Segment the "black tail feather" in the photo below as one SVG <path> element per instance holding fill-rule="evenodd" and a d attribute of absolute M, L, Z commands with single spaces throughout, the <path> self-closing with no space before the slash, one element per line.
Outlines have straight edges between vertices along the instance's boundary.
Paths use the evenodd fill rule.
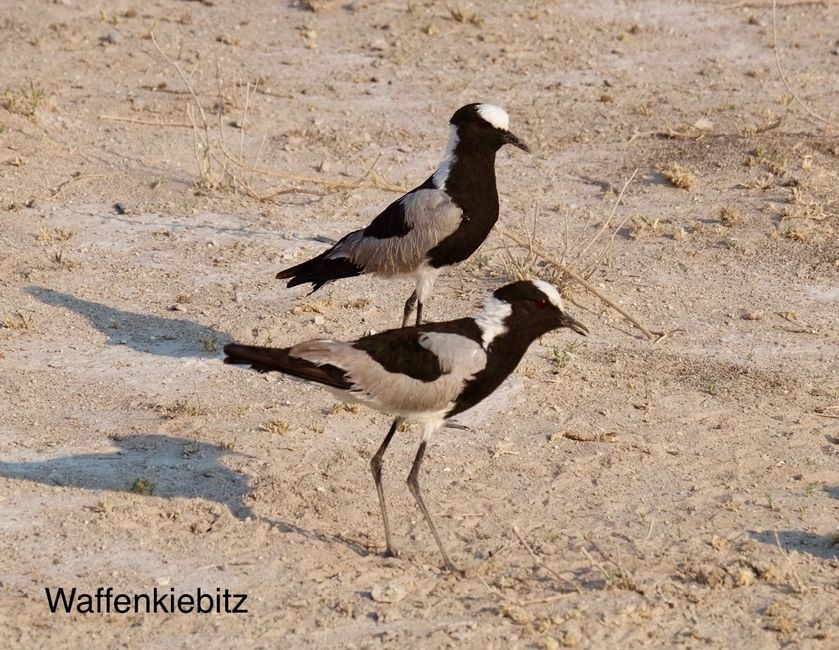
<path fill-rule="evenodd" d="M 276 371 L 296 377 L 328 386 L 344 390 L 349 390 L 353 387 L 348 380 L 344 371 L 328 364 L 318 365 L 289 354 L 290 348 L 272 348 L 237 344 L 232 343 L 224 346 L 225 359 L 223 363 L 249 365 L 255 370 L 262 372 Z"/>
<path fill-rule="evenodd" d="M 359 276 L 364 273 L 364 269 L 345 258 L 328 258 L 330 250 L 302 263 L 279 272 L 276 276 L 277 279 L 290 279 L 286 286 L 290 288 L 302 284 L 310 283 L 314 286 L 312 292 L 316 291 L 326 283 L 343 278 Z"/>

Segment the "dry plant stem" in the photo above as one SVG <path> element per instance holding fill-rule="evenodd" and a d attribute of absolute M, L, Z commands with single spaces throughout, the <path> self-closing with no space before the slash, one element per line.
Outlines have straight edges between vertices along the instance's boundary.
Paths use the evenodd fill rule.
<path fill-rule="evenodd" d="M 654 136 L 663 137 L 670 139 L 691 139 L 697 141 L 706 138 L 725 138 L 736 137 L 742 134 L 737 134 L 725 132 L 712 133 L 702 132 L 694 134 L 680 132 L 668 127 L 667 130 L 658 129 L 647 131 L 633 133 L 627 142 L 628 145 L 637 139 Z M 754 134 L 761 133 L 776 129 L 782 124 L 782 118 L 778 118 L 755 129 Z"/>
<path fill-rule="evenodd" d="M 585 548 L 580 548 L 593 567 L 598 569 L 608 585 L 612 581 L 612 577 L 603 564 L 609 564 L 615 567 L 619 574 L 622 588 L 630 589 L 639 593 L 643 593 L 629 577 L 623 567 L 618 549 L 618 557 L 617 561 L 613 559 L 606 553 L 593 541 L 589 540 L 596 552 L 600 555 L 604 562 L 597 562 Z"/>
<path fill-rule="evenodd" d="M 550 596 L 534 599 L 519 601 L 518 605 L 525 607 L 530 605 L 541 604 L 546 604 L 558 601 L 573 595 L 569 592 L 565 593 L 557 594 Z"/>
<path fill-rule="evenodd" d="M 155 47 L 164 60 L 174 68 L 185 85 L 195 106 L 187 104 L 187 115 L 193 128 L 195 155 L 202 184 L 212 187 L 213 183 L 211 177 L 211 154 L 209 125 L 205 113 L 192 84 L 191 80 L 192 74 L 188 77 L 178 63 L 166 54 L 158 44 L 152 31 L 150 37 Z M 201 120 L 203 131 L 203 142 L 199 136 L 199 131 L 195 115 L 195 107 L 197 107 Z"/>
<path fill-rule="evenodd" d="M 609 574 L 606 570 L 601 562 L 597 562 L 587 550 L 583 547 L 579 548 L 589 561 L 592 568 L 596 568 L 601 574 L 606 582 L 608 582 L 610 578 Z"/>
<path fill-rule="evenodd" d="M 150 37 L 155 47 L 166 62 L 173 66 L 184 83 L 195 104 L 199 109 L 205 134 L 209 143 L 209 129 L 205 113 L 195 92 L 190 79 L 185 74 L 179 64 L 168 56 L 161 48 L 157 42 L 153 32 L 151 32 Z"/>
<path fill-rule="evenodd" d="M 654 333 L 644 326 L 636 319 L 610 299 L 605 296 L 581 276 L 558 260 L 549 253 L 535 245 L 531 245 L 534 253 L 552 265 L 575 281 L 606 304 L 614 309 L 635 326 L 652 341 L 663 334 L 659 332 Z M 509 231 L 497 224 L 495 229 L 502 235 L 525 247 L 531 246 L 528 242 L 515 233 Z"/>
<path fill-rule="evenodd" d="M 185 122 L 174 122 L 150 120 L 121 116 L 103 114 L 98 116 L 98 119 L 102 120 L 124 122 L 143 125 L 164 127 L 187 128 L 191 128 L 192 124 Z"/>
<path fill-rule="evenodd" d="M 776 15 L 777 1 L 773 0 L 772 6 L 773 26 L 773 50 L 779 74 L 782 81 L 787 91 L 800 106 L 804 109 L 806 113 L 817 120 L 834 128 L 839 128 L 839 124 L 821 116 L 814 111 L 802 100 L 798 96 L 792 89 L 789 84 L 781 64 L 777 43 L 777 22 Z"/>
<path fill-rule="evenodd" d="M 586 279 L 590 278 L 607 255 L 614 245 L 614 241 L 618 233 L 630 218 L 628 213 L 624 218 L 613 230 L 611 235 L 597 257 L 583 273 Z M 637 167 L 633 172 L 632 176 L 628 179 L 622 188 L 613 206 L 611 213 L 601 229 L 586 247 L 586 250 L 598 239 L 610 222 L 627 188 L 637 174 L 638 170 Z M 565 259 L 563 254 L 562 262 Z M 581 257 L 578 255 L 576 259 Z"/>
<path fill-rule="evenodd" d="M 627 188 L 634 179 L 638 172 L 637 167 L 630 177 L 624 184 L 617 198 L 614 203 L 611 211 L 598 232 L 580 252 L 573 259 L 578 260 L 583 256 L 606 229 L 609 225 L 616 211 Z"/>
<path fill-rule="evenodd" d="M 617 235 L 629 219 L 631 215 L 627 214 L 613 230 L 611 235 L 604 246 L 600 254 L 589 267 L 585 275 L 586 279 L 589 279 L 594 273 L 604 259 L 612 249 L 614 245 L 614 241 Z"/>
<path fill-rule="evenodd" d="M 829 6 L 832 0 L 787 0 L 781 3 L 782 7 L 800 6 L 809 5 L 819 5 L 825 7 Z M 731 4 L 726 7 L 730 9 L 746 7 L 765 7 L 769 3 L 756 0 L 747 0 L 745 1 Z"/>
<path fill-rule="evenodd" d="M 536 564 L 547 572 L 556 580 L 560 583 L 569 586 L 579 593 L 582 593 L 579 587 L 562 576 L 554 570 L 546 565 L 542 559 L 538 557 L 521 534 L 517 526 L 513 526 L 512 529 L 517 538 Z"/>

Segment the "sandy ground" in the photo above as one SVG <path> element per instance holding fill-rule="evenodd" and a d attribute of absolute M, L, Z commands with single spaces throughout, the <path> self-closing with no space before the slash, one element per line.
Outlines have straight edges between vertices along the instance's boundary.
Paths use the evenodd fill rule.
<path fill-rule="evenodd" d="M 776 69 L 771 6 L 766 2 L 501 3 L 357 2 L 107 2 L 6 0 L 0 13 L 0 320 L 0 644 L 9 647 L 584 647 L 839 648 L 839 244 L 837 238 L 839 8 L 833 3 L 796 3 L 778 8 L 779 51 L 789 88 Z M 512 130 L 534 147 L 533 156 L 505 148 L 497 163 L 504 226 L 522 234 L 536 222 L 536 242 L 565 259 L 663 339 L 654 344 L 597 299 L 570 285 L 571 311 L 593 331 L 585 341 L 566 332 L 544 336 L 497 395 L 433 442 L 424 469 L 425 494 L 455 560 L 470 568 L 465 579 L 449 576 L 404 483 L 417 442 L 416 430 L 401 432 L 386 459 L 385 477 L 401 558 L 382 558 L 383 534 L 368 462 L 389 425 L 379 413 L 339 407 L 318 388 L 221 365 L 219 348 L 228 340 L 283 345 L 318 336 L 347 338 L 396 325 L 409 285 L 354 278 L 309 297 L 272 279 L 276 271 L 324 248 L 317 239 L 363 225 L 396 195 L 384 187 L 421 182 L 440 160 L 451 112 L 470 101 L 495 101 L 509 109 Z M 249 595 L 246 614 L 49 614 L 45 586 L 138 593 L 226 589 Z M 427 315 L 438 320 L 473 312 L 487 291 L 526 271 L 549 276 L 551 270 L 495 233 L 475 258 L 441 279 Z M 195 98 L 150 38 L 190 78 Z M 616 194 L 636 168 L 638 173 L 615 208 Z"/>

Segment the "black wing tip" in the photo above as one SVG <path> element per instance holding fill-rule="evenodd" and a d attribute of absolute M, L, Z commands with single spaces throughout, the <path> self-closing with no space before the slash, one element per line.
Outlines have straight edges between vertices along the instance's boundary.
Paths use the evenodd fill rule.
<path fill-rule="evenodd" d="M 330 259 L 314 258 L 308 262 L 280 272 L 276 277 L 280 279 L 289 279 L 286 286 L 290 288 L 304 284 L 313 284 L 313 293 L 327 283 L 345 278 L 354 277 L 365 273 L 365 269 L 345 259 Z"/>
<path fill-rule="evenodd" d="M 241 344 L 229 343 L 223 347 L 223 352 L 225 356 L 223 360 L 224 364 L 242 364 L 249 363 L 240 355 L 243 347 Z"/>

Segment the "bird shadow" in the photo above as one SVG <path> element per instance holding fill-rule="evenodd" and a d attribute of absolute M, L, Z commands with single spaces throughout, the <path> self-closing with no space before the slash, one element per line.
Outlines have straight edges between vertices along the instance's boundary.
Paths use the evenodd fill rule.
<path fill-rule="evenodd" d="M 97 453 L 86 453 L 36 461 L 10 462 L 0 461 L 0 476 L 53 486 L 143 494 L 170 499 L 179 497 L 210 500 L 224 505 L 239 519 L 256 516 L 243 501 L 250 488 L 247 479 L 239 473 L 225 466 L 221 461 L 226 455 L 247 456 L 218 445 L 158 434 L 137 434 L 111 438 L 116 449 Z"/>
<path fill-rule="evenodd" d="M 794 551 L 811 555 L 819 558 L 831 560 L 839 559 L 839 548 L 836 544 L 836 539 L 834 535 L 822 535 L 796 530 L 767 530 L 763 531 L 750 531 L 749 535 L 757 541 L 774 546 L 778 546 L 787 551 Z"/>
<path fill-rule="evenodd" d="M 191 357 L 208 358 L 217 356 L 216 349 L 233 339 L 230 335 L 213 327 L 205 326 L 186 319 L 162 317 L 132 312 L 76 297 L 70 294 L 37 286 L 26 287 L 27 293 L 47 305 L 70 310 L 83 316 L 98 330 L 108 338 L 108 343 L 112 345 L 125 345 L 139 352 L 161 356 L 183 358 Z"/>
<path fill-rule="evenodd" d="M 137 434 L 111 438 L 116 450 L 65 456 L 46 460 L 10 462 L 0 460 L 0 477 L 33 482 L 45 485 L 100 491 L 130 492 L 139 496 L 152 496 L 166 499 L 183 498 L 212 501 L 226 506 L 233 516 L 242 520 L 252 518 L 275 528 L 285 534 L 297 534 L 309 541 L 315 541 L 331 546 L 341 544 L 362 557 L 373 554 L 363 543 L 339 535 L 309 530 L 287 521 L 258 515 L 244 502 L 251 489 L 250 483 L 245 476 L 221 463 L 223 457 L 236 456 L 250 458 L 248 454 L 227 449 L 220 445 L 158 434 Z"/>

